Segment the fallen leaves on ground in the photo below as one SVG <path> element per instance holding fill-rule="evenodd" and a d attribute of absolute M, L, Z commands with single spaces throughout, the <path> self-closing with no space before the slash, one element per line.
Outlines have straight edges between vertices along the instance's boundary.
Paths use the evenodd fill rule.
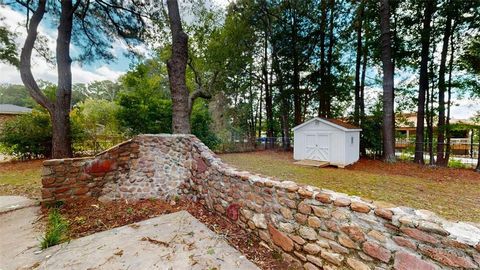
<path fill-rule="evenodd" d="M 246 258 L 253 262 L 262 269 L 267 270 L 277 269 L 282 270 L 290 269 L 288 264 L 280 260 L 277 253 L 273 251 L 266 245 L 262 245 L 260 239 L 246 231 L 238 225 L 218 214 L 205 209 L 202 204 L 184 201 L 179 201 L 175 204 L 159 200 L 146 200 L 134 201 L 120 200 L 109 202 L 101 202 L 95 199 L 91 198 L 67 203 L 60 208 L 60 212 L 70 223 L 69 227 L 71 239 L 77 238 L 118 227 L 127 225 L 134 229 L 140 229 L 137 222 L 158 216 L 183 210 L 187 211 L 213 231 L 221 238 L 226 240 L 229 244 L 244 254 Z M 148 237 L 144 237 L 140 240 L 159 245 L 168 246 L 169 243 Z M 119 251 L 115 255 L 120 256 L 124 253 Z"/>

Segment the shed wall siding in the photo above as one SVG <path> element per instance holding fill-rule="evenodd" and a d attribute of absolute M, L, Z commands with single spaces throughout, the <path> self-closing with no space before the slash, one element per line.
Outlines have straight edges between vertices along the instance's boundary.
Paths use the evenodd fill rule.
<path fill-rule="evenodd" d="M 309 159 L 306 142 L 308 134 L 329 134 L 329 157 L 328 161 L 333 165 L 344 166 L 358 161 L 359 153 L 359 131 L 345 131 L 319 121 L 313 121 L 294 130 L 294 159 L 297 160 Z M 353 143 L 351 142 L 353 136 Z"/>

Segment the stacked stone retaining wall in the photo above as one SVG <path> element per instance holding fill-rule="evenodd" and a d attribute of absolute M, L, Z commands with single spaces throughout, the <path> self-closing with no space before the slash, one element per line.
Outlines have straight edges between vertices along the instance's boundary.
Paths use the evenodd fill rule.
<path fill-rule="evenodd" d="M 200 141 L 192 135 L 150 135 L 137 137 L 92 159 L 45 161 L 46 175 L 44 179 L 54 178 L 55 187 L 50 187 L 44 180 L 44 192 L 54 195 L 45 199 L 74 198 L 81 196 L 94 196 L 107 199 L 124 198 L 168 197 L 175 194 L 203 203 L 207 208 L 219 213 L 262 239 L 267 245 L 283 254 L 283 258 L 302 268 L 313 269 L 480 269 L 480 224 L 447 221 L 428 211 L 389 205 L 310 186 L 300 185 L 290 181 L 281 181 L 235 169 L 224 163 Z M 99 176 L 91 172 L 90 166 L 96 162 L 103 165 L 102 160 L 111 160 L 114 166 L 98 166 L 106 169 Z M 76 195 L 83 180 L 92 186 L 87 193 Z M 119 164 L 120 153 L 132 151 L 125 164 Z M 141 183 L 125 192 L 121 191 L 121 186 L 128 186 L 132 178 L 134 183 Z M 68 187 L 68 196 L 62 190 L 62 183 Z M 118 149 L 118 156 L 110 154 Z M 159 188 L 162 184 L 170 188 Z"/>

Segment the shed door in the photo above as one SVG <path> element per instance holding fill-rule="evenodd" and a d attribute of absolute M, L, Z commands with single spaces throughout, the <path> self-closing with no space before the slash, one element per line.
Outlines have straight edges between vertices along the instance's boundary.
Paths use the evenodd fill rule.
<path fill-rule="evenodd" d="M 307 159 L 314 160 L 325 161 L 329 161 L 329 134 L 321 133 L 313 133 L 311 134 L 306 134 L 306 147 Z"/>

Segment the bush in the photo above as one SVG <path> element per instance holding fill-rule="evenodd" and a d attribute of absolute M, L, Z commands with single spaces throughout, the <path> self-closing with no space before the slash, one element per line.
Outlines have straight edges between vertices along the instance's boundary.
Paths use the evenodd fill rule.
<path fill-rule="evenodd" d="M 136 92 L 121 93 L 118 101 L 119 107 L 117 114 L 117 118 L 120 125 L 128 135 L 144 134 L 171 133 L 172 131 L 172 107 L 170 99 L 163 99 L 157 96 L 150 96 L 149 98 L 145 98 Z"/>
<path fill-rule="evenodd" d="M 220 141 L 216 134 L 211 130 L 212 119 L 208 110 L 207 104 L 203 101 L 198 100 L 194 105 L 192 109 L 191 121 L 191 125 L 192 133 L 196 136 L 206 145 L 210 148 L 213 149 L 218 145 Z"/>
<path fill-rule="evenodd" d="M 52 142 L 52 128 L 50 116 L 46 111 L 34 109 L 31 114 L 27 114 L 18 116 L 5 122 L 0 132 L 0 145 L 3 145 L 0 149 L 7 154 L 15 156 L 21 159 L 28 159 L 45 157 L 47 158 L 51 156 Z M 71 137 L 73 142 L 78 142 L 85 139 L 85 134 L 82 127 L 79 124 L 75 116 L 71 116 Z"/>
<path fill-rule="evenodd" d="M 49 114 L 42 111 L 34 110 L 31 114 L 21 115 L 5 122 L 0 133 L 0 142 L 4 147 L 4 151 L 8 154 L 16 156 L 23 159 L 43 157 L 49 157 L 51 152 L 51 146 L 52 130 Z"/>
<path fill-rule="evenodd" d="M 122 141 L 124 137 L 120 131 L 119 124 L 116 117 L 119 107 L 115 102 L 101 99 L 88 99 L 79 103 L 71 113 L 72 127 L 72 132 L 75 136 L 73 145 L 75 153 L 88 154 L 92 154 L 91 151 L 95 153 L 108 148 Z"/>
<path fill-rule="evenodd" d="M 464 164 L 459 160 L 454 159 L 450 158 L 449 160 L 448 167 L 460 169 L 468 168 L 468 166 Z"/>

